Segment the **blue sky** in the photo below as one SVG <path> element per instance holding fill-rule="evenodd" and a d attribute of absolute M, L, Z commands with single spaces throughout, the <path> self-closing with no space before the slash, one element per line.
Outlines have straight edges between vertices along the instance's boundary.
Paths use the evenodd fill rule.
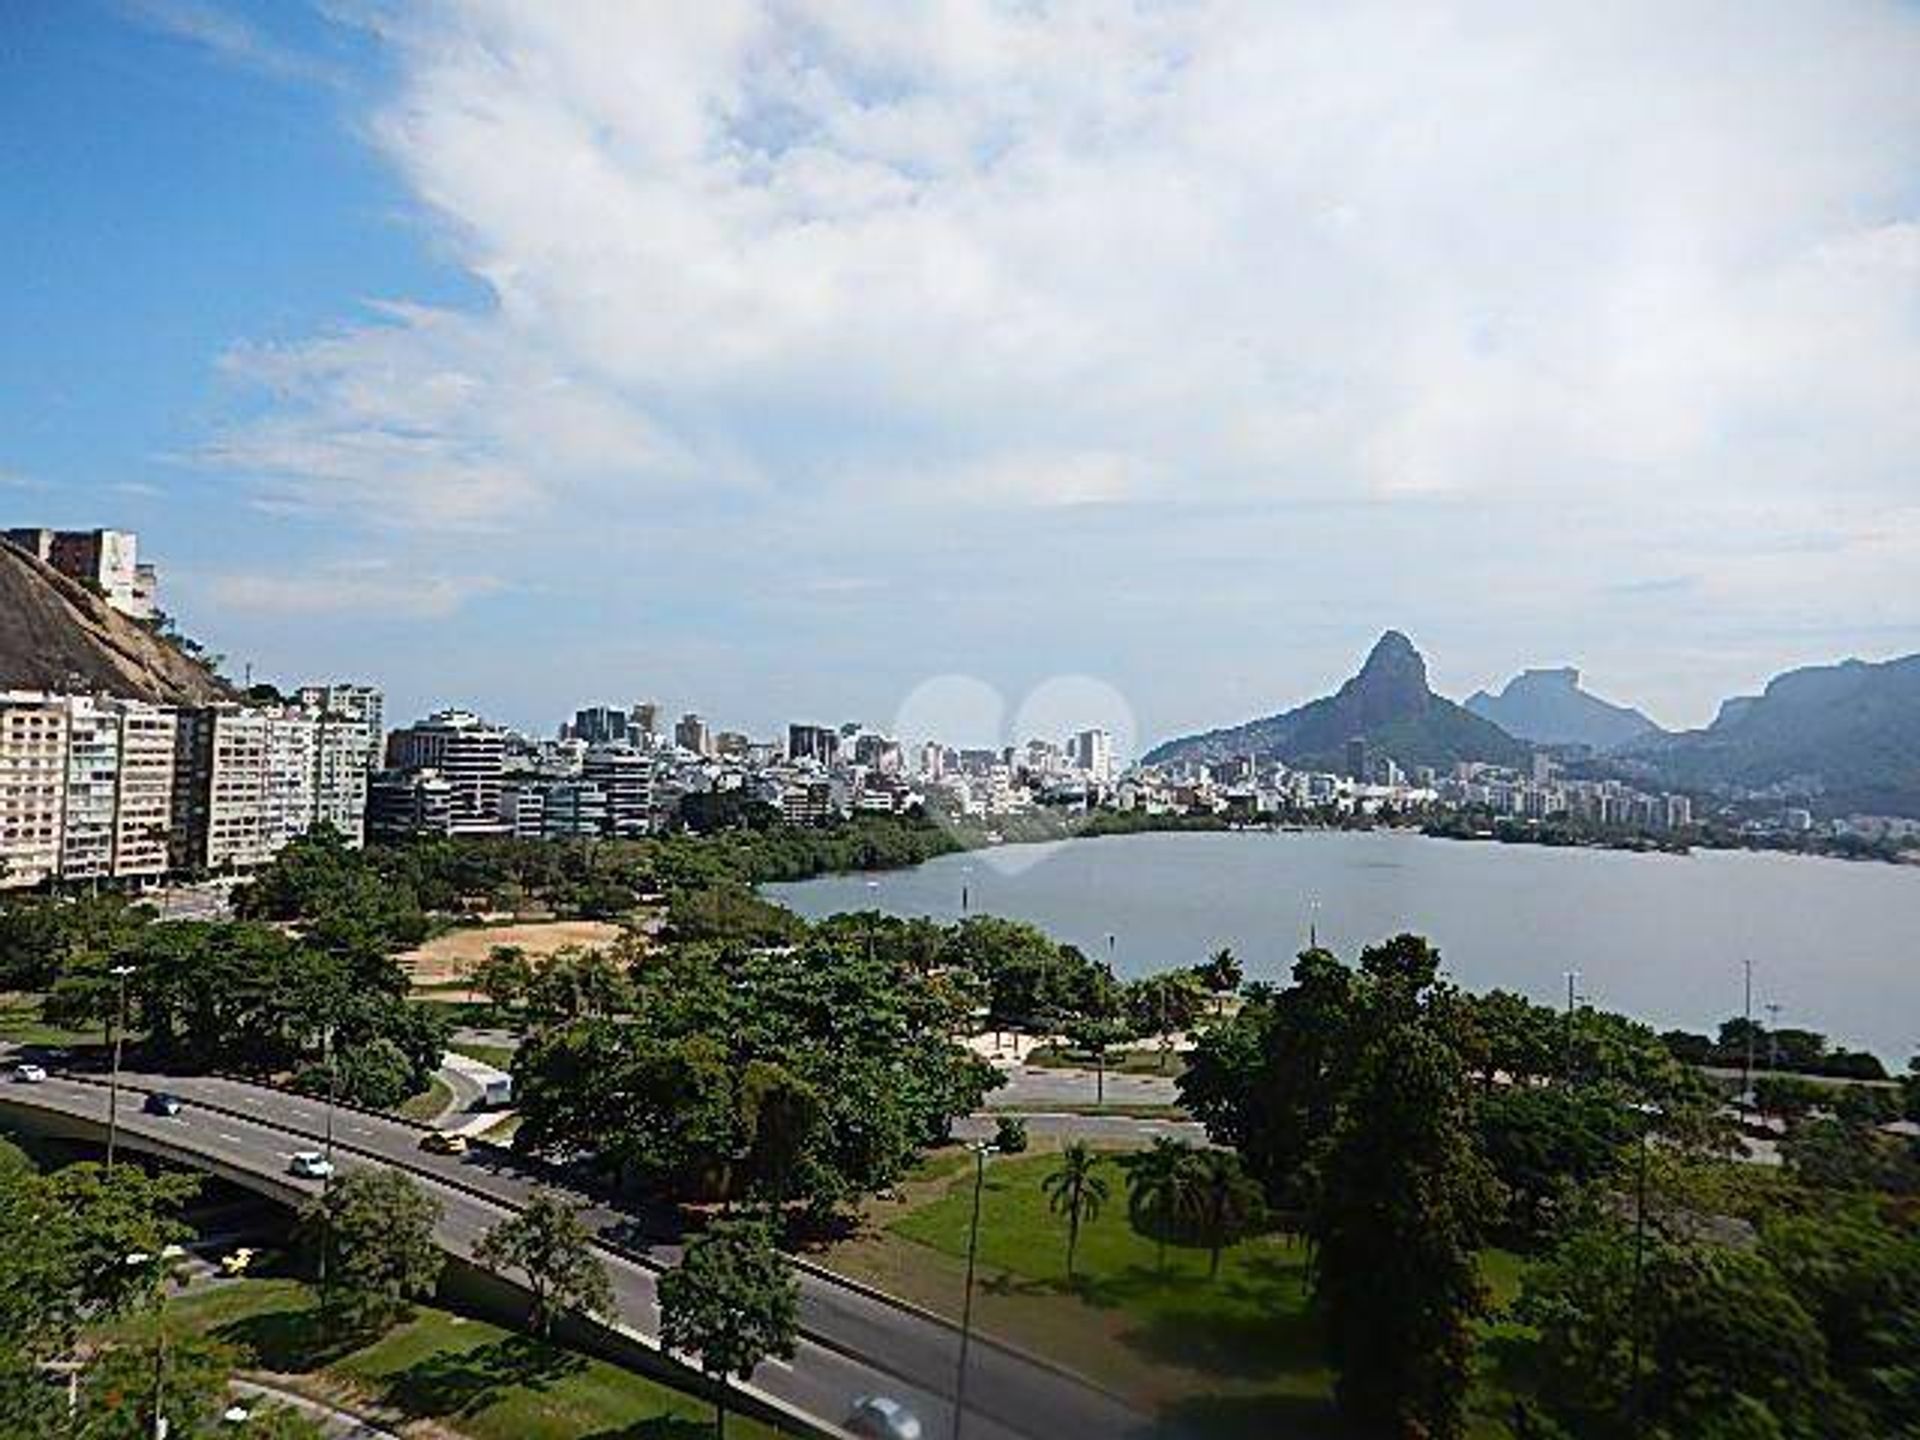
<path fill-rule="evenodd" d="M 10 273 L 0 334 L 0 497 L 14 520 L 138 528 L 185 628 L 266 678 L 369 677 L 403 715 L 455 700 L 543 728 L 581 702 L 649 697 L 763 733 L 795 717 L 1001 729 L 1098 717 L 1147 739 L 1283 707 L 1334 685 L 1387 625 L 1408 630 L 1456 696 L 1529 665 L 1579 663 L 1600 691 L 1683 725 L 1790 664 L 1920 650 L 1920 93 L 1920 12 L 1908 5 L 1456 7 L 1409 16 L 1394 6 L 791 3 L 618 6 L 191 0 L 0 0 L 0 238 Z"/>

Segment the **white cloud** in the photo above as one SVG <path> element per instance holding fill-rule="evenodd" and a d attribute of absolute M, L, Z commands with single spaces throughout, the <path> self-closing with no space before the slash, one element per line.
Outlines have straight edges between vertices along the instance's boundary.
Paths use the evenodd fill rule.
<path fill-rule="evenodd" d="M 374 615 L 403 619 L 442 619 L 455 613 L 470 599 L 498 588 L 495 580 L 479 576 L 403 575 L 382 573 L 386 567 L 375 564 L 331 567 L 318 573 L 227 573 L 209 577 L 204 587 L 215 604 L 245 614 L 279 616 Z"/>
<path fill-rule="evenodd" d="M 603 530 L 627 543 L 626 515 L 667 501 L 652 562 L 698 573 L 673 547 L 724 509 L 728 534 L 771 549 L 805 535 L 832 568 L 930 564 L 929 511 L 966 504 L 1008 517 L 994 543 L 1020 555 L 1022 514 L 1129 501 L 1135 529 L 1108 542 L 1140 587 L 1255 534 L 1361 555 L 1390 538 L 1410 602 L 1488 603 L 1484 584 L 1448 599 L 1461 565 L 1498 565 L 1507 603 L 1591 634 L 1594 598 L 1620 581 L 1692 571 L 1699 552 L 1771 558 L 1818 514 L 1846 541 L 1826 556 L 1727 562 L 1718 585 L 1727 602 L 1788 609 L 1838 629 L 1859 613 L 1886 620 L 1884 516 L 1911 512 L 1920 425 L 1920 291 L 1914 182 L 1920 163 L 1920 12 L 1893 5 L 1321 6 L 1248 3 L 899 6 L 879 0 L 596 7 L 473 2 L 383 7 L 360 17 L 390 44 L 400 79 L 367 128 L 495 303 L 474 315 L 407 305 L 302 344 L 238 349 L 228 366 L 267 400 L 207 448 L 276 503 L 425 529 Z M 1177 580 L 1159 596 L 1171 623 L 1208 623 Z M 1911 584 L 1898 617 L 1920 630 Z"/>

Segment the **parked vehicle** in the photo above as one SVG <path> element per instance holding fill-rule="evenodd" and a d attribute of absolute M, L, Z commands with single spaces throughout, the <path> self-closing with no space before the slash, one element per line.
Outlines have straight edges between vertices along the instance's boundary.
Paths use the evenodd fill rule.
<path fill-rule="evenodd" d="M 28 1062 L 16 1065 L 14 1072 L 15 1081 L 26 1083 L 42 1083 L 48 1078 L 47 1071 L 40 1065 Z"/>
<path fill-rule="evenodd" d="M 464 1155 L 468 1152 L 469 1144 L 466 1136 L 460 1134 L 437 1131 L 431 1131 L 421 1139 L 420 1148 L 429 1153 L 454 1156 Z"/>

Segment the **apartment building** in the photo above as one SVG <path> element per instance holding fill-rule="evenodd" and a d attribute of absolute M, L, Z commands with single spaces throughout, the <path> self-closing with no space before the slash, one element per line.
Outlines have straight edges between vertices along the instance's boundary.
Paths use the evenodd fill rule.
<path fill-rule="evenodd" d="M 220 873 L 251 869 L 271 862 L 283 828 L 271 805 L 274 777 L 272 721 L 268 713 L 231 703 L 183 713 L 177 730 L 173 861 L 175 868 Z"/>
<path fill-rule="evenodd" d="M 115 709 L 90 697 L 75 696 L 63 700 L 67 713 L 63 821 L 59 873 L 61 880 L 98 882 L 113 879 L 121 760 L 121 717 Z"/>
<path fill-rule="evenodd" d="M 604 798 L 607 827 L 616 834 L 643 834 L 649 829 L 654 799 L 653 758 L 625 746 L 598 746 L 587 752 L 582 769 L 583 779 L 598 790 Z"/>
<path fill-rule="evenodd" d="M 113 872 L 115 880 L 155 880 L 167 873 L 172 830 L 178 720 L 174 710 L 130 701 L 108 701 L 107 705 L 119 719 L 119 760 L 116 794 Z"/>
<path fill-rule="evenodd" d="M 505 777 L 507 740 L 505 732 L 487 724 L 469 712 L 446 710 L 406 728 L 397 730 L 388 735 L 386 757 L 389 770 L 400 772 L 431 772 L 451 787 L 449 823 L 452 834 L 501 834 L 500 807 Z"/>
<path fill-rule="evenodd" d="M 358 722 L 365 727 L 370 747 L 370 756 L 379 756 L 384 739 L 384 693 L 374 686 L 356 683 L 325 683 L 302 686 L 295 693 L 296 702 L 303 708 L 323 717 Z"/>
<path fill-rule="evenodd" d="M 59 874 L 65 819 L 65 782 L 67 763 L 67 710 L 63 698 L 28 692 L 0 692 L 0 885 L 12 888 L 35 886 Z"/>
<path fill-rule="evenodd" d="M 112 607 L 131 617 L 145 620 L 156 615 L 158 576 L 153 567 L 137 561 L 138 541 L 135 533 L 115 530 L 63 531 L 40 528 L 18 528 L 5 531 L 5 540 L 61 573 L 100 593 Z"/>

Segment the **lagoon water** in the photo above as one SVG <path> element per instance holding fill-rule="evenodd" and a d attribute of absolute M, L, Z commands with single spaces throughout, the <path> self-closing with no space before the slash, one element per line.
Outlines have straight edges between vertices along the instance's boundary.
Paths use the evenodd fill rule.
<path fill-rule="evenodd" d="M 1580 971 L 1580 992 L 1597 1004 L 1667 1026 L 1709 1030 L 1742 1008 L 1742 959 L 1755 962 L 1755 1018 L 1770 1001 L 1781 1005 L 1778 1024 L 1824 1031 L 1838 1044 L 1874 1050 L 1897 1073 L 1920 1047 L 1920 868 L 1740 852 L 1672 856 L 1449 841 L 1392 833 L 1244 832 L 1099 837 L 946 856 L 914 869 L 767 886 L 764 893 L 809 918 L 860 908 L 952 921 L 968 910 L 1026 920 L 1096 956 L 1109 953 L 1123 978 L 1201 960 L 1222 944 L 1233 947 L 1252 979 L 1283 979 L 1314 922 L 1322 942 L 1350 959 L 1361 946 L 1406 929 L 1428 935 L 1440 947 L 1449 975 L 1470 989 L 1507 986 L 1544 1003 L 1564 1004 L 1567 970 Z"/>

